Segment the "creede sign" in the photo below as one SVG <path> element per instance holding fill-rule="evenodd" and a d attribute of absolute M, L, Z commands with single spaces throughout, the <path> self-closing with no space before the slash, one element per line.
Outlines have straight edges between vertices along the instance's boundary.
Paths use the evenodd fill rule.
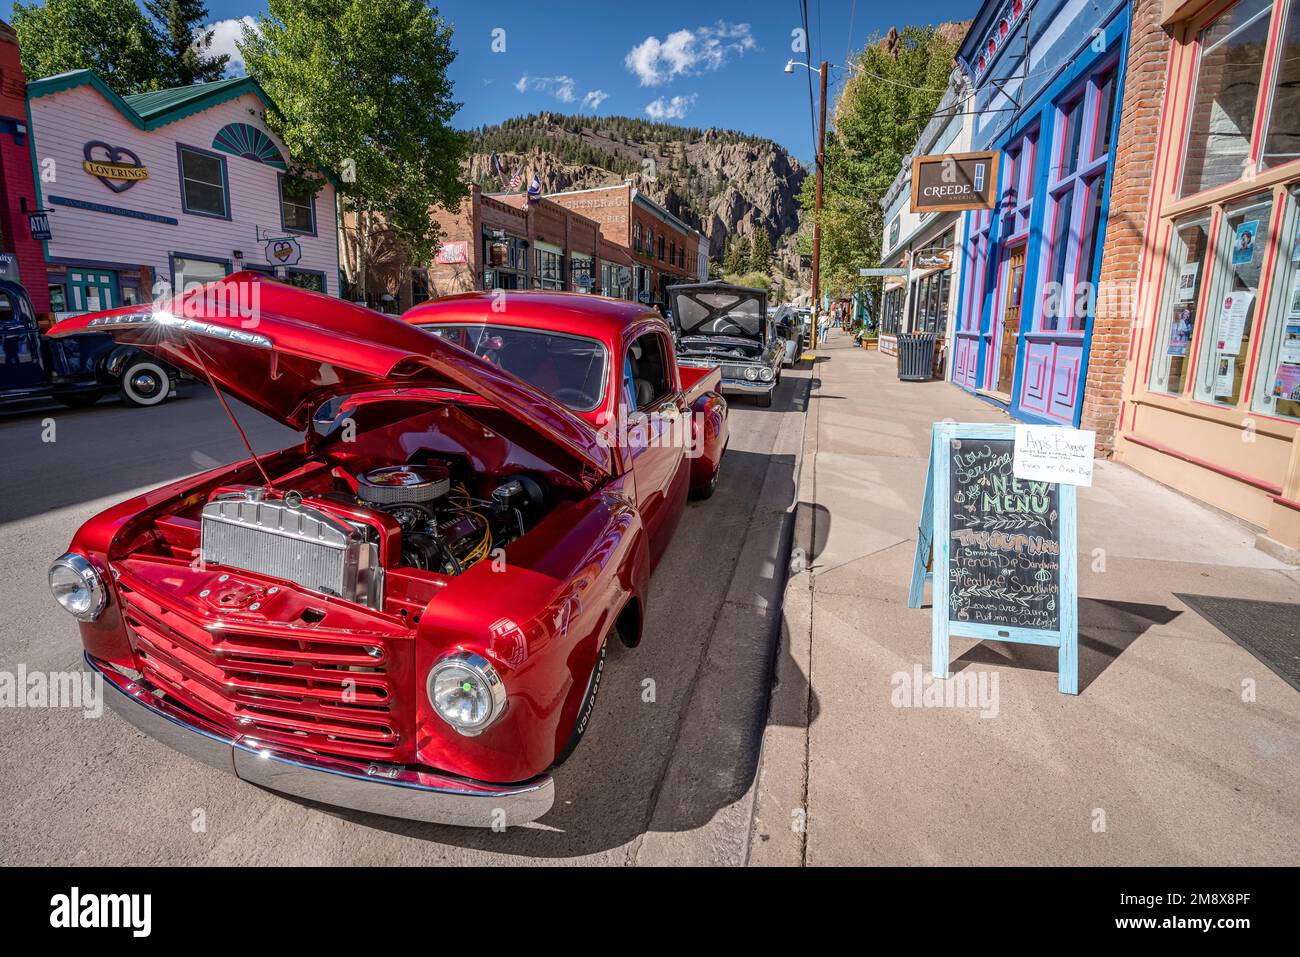
<path fill-rule="evenodd" d="M 1063 693 L 1078 694 L 1076 485 L 1017 476 L 1017 434 L 1015 425 L 935 423 L 908 605 L 920 608 L 926 581 L 932 582 L 932 672 L 937 678 L 948 674 L 950 636 L 1041 645 L 1059 648 L 1058 687 Z"/>
<path fill-rule="evenodd" d="M 931 212 L 991 209 L 996 205 L 998 152 L 989 152 L 946 154 L 913 157 L 911 211 L 916 212 Z"/>

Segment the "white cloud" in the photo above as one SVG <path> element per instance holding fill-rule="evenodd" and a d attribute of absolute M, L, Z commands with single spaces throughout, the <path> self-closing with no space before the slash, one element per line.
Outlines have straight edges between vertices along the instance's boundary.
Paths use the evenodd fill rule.
<path fill-rule="evenodd" d="M 572 104 L 580 100 L 584 108 L 595 110 L 609 97 L 606 92 L 598 89 L 588 91 L 579 98 L 576 83 L 572 77 L 566 75 L 546 76 L 530 76 L 524 73 L 514 85 L 515 89 L 521 94 L 531 91 L 547 94 L 566 104 Z"/>
<path fill-rule="evenodd" d="M 538 92 L 549 93 L 562 102 L 571 104 L 576 98 L 574 79 L 568 76 L 562 75 L 547 77 L 529 76 L 525 74 L 516 82 L 515 87 L 518 92 L 523 93 L 531 89 Z"/>
<path fill-rule="evenodd" d="M 256 29 L 256 21 L 250 15 L 238 18 L 221 20 L 195 31 L 196 37 L 211 30 L 213 34 L 207 53 L 214 56 L 226 54 L 230 57 L 227 66 L 227 73 L 235 75 L 242 75 L 246 73 L 244 61 L 236 46 L 236 42 L 242 39 L 244 25 Z"/>
<path fill-rule="evenodd" d="M 694 104 L 696 99 L 696 93 L 688 96 L 673 96 L 669 101 L 662 96 L 651 102 L 645 108 L 646 113 L 652 120 L 683 119 L 688 111 Z"/>
<path fill-rule="evenodd" d="M 668 82 L 680 75 L 692 75 L 721 68 L 731 54 L 740 55 L 756 48 L 756 43 L 750 32 L 750 24 L 729 24 L 719 20 L 715 25 L 676 31 L 661 39 L 651 35 L 631 49 L 625 58 L 625 66 L 639 78 L 642 86 L 653 86 Z"/>

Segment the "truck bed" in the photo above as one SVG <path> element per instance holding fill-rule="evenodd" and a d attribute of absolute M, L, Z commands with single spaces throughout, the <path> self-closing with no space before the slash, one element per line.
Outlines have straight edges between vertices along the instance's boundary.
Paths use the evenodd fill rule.
<path fill-rule="evenodd" d="M 708 392 L 721 392 L 721 367 L 704 367 L 679 366 L 678 369 L 684 395 L 688 406 L 701 395 Z"/>

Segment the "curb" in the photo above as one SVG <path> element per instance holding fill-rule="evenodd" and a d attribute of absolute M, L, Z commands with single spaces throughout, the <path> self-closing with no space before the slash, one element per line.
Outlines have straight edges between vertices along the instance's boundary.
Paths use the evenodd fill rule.
<path fill-rule="evenodd" d="M 757 866 L 804 866 L 806 849 L 808 763 L 808 737 L 811 691 L 811 643 L 813 604 L 811 561 L 815 532 L 815 468 L 804 468 L 810 459 L 815 463 L 818 444 L 819 406 L 814 403 L 820 390 L 815 357 L 805 397 L 805 421 L 796 467 L 796 500 L 790 506 L 789 562 L 783 592 L 768 711 L 760 748 L 746 864 Z"/>

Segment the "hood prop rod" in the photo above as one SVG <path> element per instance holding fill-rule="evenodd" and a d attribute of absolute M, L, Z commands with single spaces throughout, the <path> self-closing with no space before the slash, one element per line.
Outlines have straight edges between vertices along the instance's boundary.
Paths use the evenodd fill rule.
<path fill-rule="evenodd" d="M 265 482 L 265 486 L 268 491 L 276 491 L 273 483 L 258 456 L 254 451 L 245 433 L 221 391 L 208 372 L 201 347 L 194 336 L 189 336 L 188 340 L 203 371 L 205 378 L 213 389 L 220 404 L 233 425 L 241 440 Z"/>

